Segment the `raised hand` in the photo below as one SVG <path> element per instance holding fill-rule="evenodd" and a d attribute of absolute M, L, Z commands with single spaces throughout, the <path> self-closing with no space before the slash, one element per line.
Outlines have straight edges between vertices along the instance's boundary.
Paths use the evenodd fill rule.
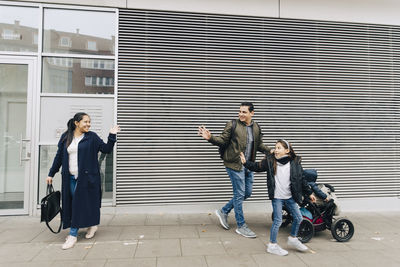
<path fill-rule="evenodd" d="M 199 126 L 198 129 L 198 135 L 203 137 L 204 139 L 209 140 L 211 137 L 211 132 L 203 125 L 201 126 Z"/>
<path fill-rule="evenodd" d="M 112 134 L 116 134 L 121 131 L 120 126 L 118 125 L 114 125 L 116 126 L 111 127 L 110 132 Z"/>

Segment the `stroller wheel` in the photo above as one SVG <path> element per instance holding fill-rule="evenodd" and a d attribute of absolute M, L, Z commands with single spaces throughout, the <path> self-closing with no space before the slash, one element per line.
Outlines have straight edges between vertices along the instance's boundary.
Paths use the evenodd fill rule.
<path fill-rule="evenodd" d="M 345 242 L 349 241 L 352 237 L 354 233 L 354 227 L 351 221 L 345 218 L 340 218 L 336 220 L 335 220 L 331 227 L 331 231 L 332 235 L 337 241 L 341 242 Z"/>
<path fill-rule="evenodd" d="M 281 227 L 285 227 L 289 225 L 292 221 L 292 218 L 290 214 L 285 206 L 283 206 L 282 209 L 282 222 Z M 271 216 L 272 222 L 274 218 L 274 213 L 273 211 Z"/>
<path fill-rule="evenodd" d="M 298 235 L 298 239 L 303 243 L 306 243 L 310 241 L 314 234 L 314 227 L 312 223 L 307 219 L 303 219 L 299 227 Z"/>

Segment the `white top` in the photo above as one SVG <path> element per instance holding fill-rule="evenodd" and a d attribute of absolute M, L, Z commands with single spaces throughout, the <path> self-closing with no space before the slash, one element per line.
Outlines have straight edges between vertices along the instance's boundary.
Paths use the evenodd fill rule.
<path fill-rule="evenodd" d="M 290 162 L 286 163 L 288 164 L 283 165 L 278 162 L 277 163 L 277 167 L 275 177 L 275 185 L 274 198 L 279 199 L 288 199 L 292 197 L 292 195 L 290 189 Z"/>
<path fill-rule="evenodd" d="M 78 137 L 74 137 L 67 149 L 69 156 L 69 170 L 70 174 L 75 176 L 76 179 L 78 176 L 78 146 L 79 142 L 83 139 L 84 135 L 83 133 L 82 135 Z"/>

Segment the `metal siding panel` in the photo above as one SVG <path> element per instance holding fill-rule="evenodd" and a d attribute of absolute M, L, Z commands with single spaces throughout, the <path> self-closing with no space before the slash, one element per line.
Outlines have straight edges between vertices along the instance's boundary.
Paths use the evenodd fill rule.
<path fill-rule="evenodd" d="M 118 140 L 116 191 L 117 205 L 134 204 L 163 204 L 226 201 L 231 197 L 231 184 L 215 148 L 197 136 L 197 125 L 204 124 L 215 134 L 219 134 L 227 121 L 236 116 L 240 102 L 249 100 L 255 103 L 257 120 L 263 130 L 265 143 L 272 146 L 277 138 L 283 137 L 291 141 L 297 153 L 303 157 L 303 168 L 318 168 L 319 182 L 334 184 L 339 197 L 364 197 L 399 196 L 399 153 L 397 139 L 399 132 L 399 55 L 399 27 L 377 25 L 202 14 L 120 9 L 119 30 L 118 124 L 123 128 Z M 265 177 L 264 173 L 255 175 L 253 194 L 249 201 L 267 199 Z"/>

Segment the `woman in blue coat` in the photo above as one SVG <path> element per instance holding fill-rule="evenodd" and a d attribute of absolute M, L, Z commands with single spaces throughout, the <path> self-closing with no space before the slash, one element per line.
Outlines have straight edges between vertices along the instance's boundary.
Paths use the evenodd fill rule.
<path fill-rule="evenodd" d="M 88 228 L 85 238 L 92 238 L 97 230 L 97 226 L 100 222 L 101 192 L 100 171 L 98 159 L 98 152 L 111 153 L 116 141 L 116 135 L 120 130 L 119 126 L 115 126 L 111 128 L 107 143 L 105 143 L 96 133 L 89 131 L 91 124 L 90 117 L 86 113 L 80 112 L 75 114 L 73 118 L 68 121 L 68 130 L 61 137 L 58 144 L 58 149 L 46 181 L 48 184 L 52 184 L 52 179 L 62 165 L 62 213 L 63 229 L 70 228 L 70 232 L 62 248 L 67 249 L 72 248 L 77 241 L 78 228 Z"/>

